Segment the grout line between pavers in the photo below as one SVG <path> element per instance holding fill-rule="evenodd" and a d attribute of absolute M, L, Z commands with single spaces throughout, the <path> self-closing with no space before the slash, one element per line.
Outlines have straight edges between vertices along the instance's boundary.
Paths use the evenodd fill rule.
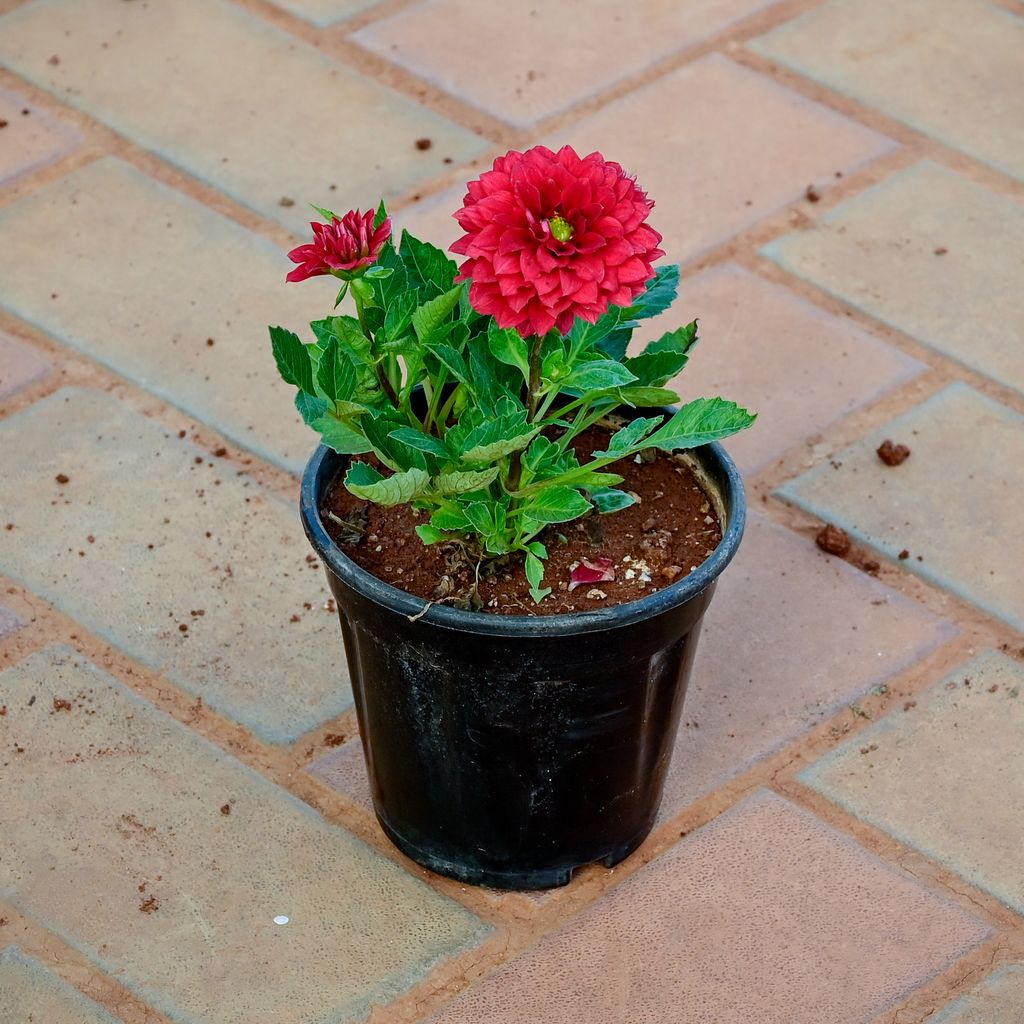
<path fill-rule="evenodd" d="M 150 1006 L 58 936 L 32 917 L 11 904 L 0 902 L 0 951 L 8 944 L 12 944 L 37 961 L 59 978 L 102 1007 L 123 1024 L 174 1024 L 170 1019 Z M 51 1024 L 48 1020 L 38 1024 Z"/>

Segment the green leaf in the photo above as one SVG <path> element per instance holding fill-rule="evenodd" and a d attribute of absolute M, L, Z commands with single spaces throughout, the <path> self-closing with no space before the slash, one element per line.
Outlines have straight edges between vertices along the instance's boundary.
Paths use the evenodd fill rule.
<path fill-rule="evenodd" d="M 645 437 L 658 427 L 663 421 L 664 417 L 637 417 L 615 432 L 612 436 L 606 451 L 593 453 L 595 458 L 617 455 L 625 455 L 635 450 L 639 450 L 638 446 L 648 446 L 643 443 Z"/>
<path fill-rule="evenodd" d="M 297 391 L 295 398 L 295 405 L 306 426 L 313 426 L 314 422 L 326 414 L 330 403 L 321 397 L 309 394 L 303 391 Z"/>
<path fill-rule="evenodd" d="M 458 272 L 456 264 L 441 250 L 412 236 L 408 231 L 404 230 L 401 237 L 399 254 L 409 280 L 409 284 L 425 298 L 431 298 L 451 290 Z"/>
<path fill-rule="evenodd" d="M 374 228 L 379 228 L 387 218 L 388 216 L 384 200 L 382 199 L 379 204 L 374 217 Z"/>
<path fill-rule="evenodd" d="M 440 474 L 433 479 L 431 487 L 434 492 L 442 495 L 468 493 L 481 490 L 487 487 L 498 477 L 500 468 L 496 466 L 486 470 L 476 471 L 456 471 Z"/>
<path fill-rule="evenodd" d="M 465 532 L 472 529 L 472 525 L 461 507 L 453 503 L 449 503 L 434 511 L 431 516 L 431 525 L 440 530 L 448 531 Z"/>
<path fill-rule="evenodd" d="M 321 352 L 316 373 L 316 384 L 320 393 L 330 402 L 349 402 L 355 391 L 357 380 L 356 370 L 350 358 L 341 348 L 336 336 L 332 336 Z"/>
<path fill-rule="evenodd" d="M 398 436 L 402 430 L 407 428 L 408 424 L 394 418 L 394 410 L 383 412 L 370 411 L 360 419 L 360 426 L 379 458 L 390 468 L 399 471 L 415 468 L 427 470 L 427 460 L 423 450 L 419 447 L 408 444 Z"/>
<path fill-rule="evenodd" d="M 428 524 L 421 524 L 416 526 L 415 531 L 425 545 L 430 545 L 436 543 L 443 542 L 451 539 L 450 535 Z"/>
<path fill-rule="evenodd" d="M 461 283 L 453 289 L 419 306 L 412 314 L 412 324 L 417 336 L 424 343 L 447 319 L 458 302 L 465 285 Z"/>
<path fill-rule="evenodd" d="M 642 442 L 642 448 L 656 447 L 669 451 L 694 447 L 730 436 L 751 425 L 757 417 L 733 402 L 717 397 L 697 399 L 680 408 L 661 428 Z"/>
<path fill-rule="evenodd" d="M 636 499 L 628 493 L 614 488 L 598 488 L 590 491 L 590 498 L 595 507 L 600 514 L 606 514 L 622 510 L 635 504 Z"/>
<path fill-rule="evenodd" d="M 313 370 L 310 350 L 315 347 L 304 345 L 294 333 L 280 327 L 269 327 L 274 357 L 280 374 L 285 381 L 312 395 L 315 391 L 313 379 Z"/>
<path fill-rule="evenodd" d="M 678 265 L 664 265 L 657 268 L 654 276 L 645 290 L 626 311 L 629 318 L 633 320 L 652 318 L 667 309 L 677 297 L 680 277 L 680 269 Z"/>
<path fill-rule="evenodd" d="M 516 432 L 511 433 L 507 423 L 508 417 L 499 417 L 476 428 L 466 437 L 460 457 L 467 462 L 488 462 L 501 458 L 526 447 L 537 432 L 538 428 L 523 424 L 514 428 Z"/>
<path fill-rule="evenodd" d="M 345 487 L 356 496 L 383 506 L 393 506 L 410 502 L 427 487 L 429 480 L 428 474 L 422 469 L 414 468 L 384 477 L 374 468 L 363 462 L 356 462 L 351 465 L 344 479 Z"/>
<path fill-rule="evenodd" d="M 411 426 L 403 426 L 391 431 L 388 436 L 399 443 L 442 458 L 448 457 L 449 452 L 441 440 Z"/>
<path fill-rule="evenodd" d="M 559 384 L 564 389 L 570 389 L 582 392 L 602 391 L 624 386 L 631 383 L 637 379 L 635 375 L 621 363 L 613 360 L 598 359 L 584 362 L 576 366 Z"/>
<path fill-rule="evenodd" d="M 624 404 L 642 407 L 659 407 L 676 404 L 680 399 L 677 392 L 661 387 L 635 386 L 620 388 L 616 395 Z"/>
<path fill-rule="evenodd" d="M 336 214 L 329 210 L 321 207 L 314 204 L 310 203 L 310 207 L 320 215 L 325 222 L 330 223 L 335 219 L 341 220 Z"/>
<path fill-rule="evenodd" d="M 541 588 L 544 574 L 544 565 L 540 558 L 530 550 L 526 555 L 525 566 L 525 571 L 530 587 L 530 596 L 537 605 L 552 592 L 552 588 Z"/>
<path fill-rule="evenodd" d="M 657 340 L 649 344 L 639 356 L 624 359 L 624 365 L 634 373 L 643 386 L 661 386 L 681 371 L 688 361 L 688 354 L 697 341 L 697 322 L 693 320 L 691 324 L 663 335 Z"/>
<path fill-rule="evenodd" d="M 436 344 L 429 347 L 430 353 L 442 363 L 456 380 L 471 388 L 471 376 L 462 355 L 452 346 L 445 344 Z"/>
<path fill-rule="evenodd" d="M 501 329 L 493 319 L 488 324 L 488 345 L 493 356 L 503 364 L 518 368 L 523 376 L 524 382 L 528 383 L 530 374 L 528 346 L 526 342 L 515 329 Z"/>
<path fill-rule="evenodd" d="M 548 524 L 566 522 L 575 519 L 589 511 L 590 503 L 576 490 L 569 486 L 553 485 L 544 488 L 535 494 L 524 508 L 524 514 L 538 522 Z"/>
<path fill-rule="evenodd" d="M 409 331 L 412 321 L 412 317 L 417 305 L 417 296 L 415 292 L 408 291 L 402 293 L 389 302 L 385 309 L 383 325 L 384 332 L 388 340 L 396 339 Z"/>
<path fill-rule="evenodd" d="M 341 454 L 362 454 L 371 451 L 371 445 L 361 432 L 328 414 L 309 424 L 319 433 L 324 444 Z"/>

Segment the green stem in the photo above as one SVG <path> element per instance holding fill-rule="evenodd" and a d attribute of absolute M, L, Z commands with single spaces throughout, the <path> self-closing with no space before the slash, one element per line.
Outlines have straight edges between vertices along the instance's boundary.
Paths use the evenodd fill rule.
<path fill-rule="evenodd" d="M 356 310 L 357 319 L 363 334 L 371 344 L 371 353 L 374 340 L 365 319 L 361 291 L 358 281 L 352 281 L 350 289 Z M 396 410 L 401 410 L 401 404 L 398 396 L 381 362 L 376 362 L 374 367 L 378 382 Z"/>
<path fill-rule="evenodd" d="M 529 355 L 529 370 L 527 404 L 528 417 L 527 422 L 532 423 L 537 418 L 538 406 L 540 399 L 541 353 L 545 335 L 535 335 L 531 341 Z M 506 490 L 513 494 L 517 489 L 521 479 L 522 467 L 522 448 L 512 454 L 508 476 L 505 483 Z"/>
<path fill-rule="evenodd" d="M 433 427 L 435 419 L 441 400 L 443 389 L 447 381 L 448 372 L 446 367 L 442 366 L 440 370 L 429 401 L 428 409 L 424 425 L 424 429 L 428 434 Z M 425 387 L 429 386 L 429 382 L 426 382 Z"/>

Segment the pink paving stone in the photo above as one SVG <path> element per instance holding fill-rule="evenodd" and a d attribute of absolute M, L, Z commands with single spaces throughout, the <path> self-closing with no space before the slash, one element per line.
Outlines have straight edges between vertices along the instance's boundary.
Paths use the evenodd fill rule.
<path fill-rule="evenodd" d="M 870 1021 L 986 937 L 988 927 L 797 807 L 763 790 L 677 845 L 565 927 L 455 1001 L 434 1019 L 434 1024 L 774 1024 L 859 1024 Z"/>
<path fill-rule="evenodd" d="M 21 94 L 0 87 L 0 123 L 7 122 L 0 130 L 0 182 L 6 183 L 18 176 L 53 160 L 77 146 L 81 138 L 78 132 L 42 111 Z M 4 356 L 0 350 L 0 361 Z"/>
<path fill-rule="evenodd" d="M 813 726 L 829 714 L 909 666 L 956 632 L 955 628 L 845 562 L 823 554 L 810 541 L 755 515 L 750 519 L 738 556 L 723 576 L 706 616 L 661 810 L 662 821 Z"/>
<path fill-rule="evenodd" d="M 23 387 L 40 379 L 49 371 L 50 365 L 35 349 L 3 333 L 0 333 L 0 400 L 7 398 Z"/>
<path fill-rule="evenodd" d="M 724 576 L 705 620 L 699 651 L 670 768 L 660 818 L 664 820 L 823 719 L 826 715 L 904 669 L 956 632 L 951 626 L 842 561 L 823 555 L 813 544 L 756 515 L 750 521 L 739 554 Z M 373 807 L 360 742 L 354 740 L 316 760 L 307 770 L 369 810 Z"/>
<path fill-rule="evenodd" d="M 665 235 L 667 252 L 673 261 L 695 256 L 803 196 L 808 183 L 823 191 L 836 182 L 835 172 L 847 174 L 895 147 L 890 140 L 722 56 L 713 54 L 686 66 L 613 103 L 547 141 L 548 145 L 571 143 L 582 153 L 598 150 L 625 167 L 657 203 L 650 222 Z"/>
<path fill-rule="evenodd" d="M 634 348 L 697 317 L 701 340 L 685 370 L 671 384 L 684 398 L 720 394 L 760 413 L 756 426 L 725 443 L 744 473 L 758 472 L 787 449 L 921 371 L 921 364 L 841 319 L 835 318 L 784 289 L 734 265 L 726 265 L 682 280 L 679 299 L 668 311 L 636 331 Z"/>
<path fill-rule="evenodd" d="M 505 17 L 495 17 L 494 6 L 474 0 L 428 0 L 410 6 L 355 33 L 357 41 L 471 103 L 511 123 L 524 126 L 569 107 L 585 97 L 643 69 L 664 56 L 692 44 L 769 5 L 774 0 L 689 0 L 685 3 L 666 3 L 662 0 L 635 0 L 626 7 L 618 0 L 566 0 L 510 8 Z"/>

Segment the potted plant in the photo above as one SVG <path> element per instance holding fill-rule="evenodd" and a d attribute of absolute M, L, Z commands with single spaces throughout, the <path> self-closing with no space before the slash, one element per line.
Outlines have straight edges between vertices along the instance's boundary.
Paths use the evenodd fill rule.
<path fill-rule="evenodd" d="M 307 465 L 301 488 L 301 519 L 336 597 L 376 812 L 389 838 L 416 862 L 463 881 L 517 890 L 567 883 L 575 867 L 597 860 L 614 865 L 639 845 L 654 823 L 704 610 L 742 535 L 746 503 L 736 468 L 716 441 L 750 425 L 754 416 L 722 398 L 697 398 L 675 409 L 678 396 L 664 386 L 684 367 L 697 340 L 696 322 L 667 333 L 632 355 L 627 347 L 636 326 L 665 309 L 677 295 L 678 266 L 654 267 L 662 237 L 646 222 L 654 205 L 620 166 L 600 156 L 538 148 L 506 154 L 469 186 L 463 207 L 454 214 L 464 233 L 449 249 L 465 257 L 460 268 L 439 249 L 404 232 L 396 245 L 385 209 L 341 216 L 320 208 L 312 242 L 292 250 L 290 282 L 329 274 L 342 281 L 334 309 L 348 292 L 356 315 L 333 314 L 312 324 L 313 344 L 278 326 L 270 329 L 274 356 L 283 379 L 298 388 L 296 407 L 323 442 Z"/>

